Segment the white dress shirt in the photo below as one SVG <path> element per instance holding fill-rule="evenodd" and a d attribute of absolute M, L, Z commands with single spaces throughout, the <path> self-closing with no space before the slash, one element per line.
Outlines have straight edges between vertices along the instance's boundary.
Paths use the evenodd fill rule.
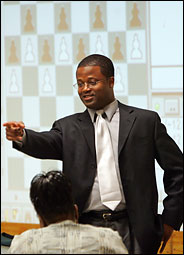
<path fill-rule="evenodd" d="M 119 182 L 120 187 L 122 194 L 122 200 L 118 206 L 117 205 L 116 211 L 121 210 L 126 208 L 125 200 L 120 175 L 118 160 L 118 147 L 119 127 L 119 111 L 117 99 L 104 108 L 103 110 L 104 110 L 107 116 L 106 120 L 111 136 L 113 149 L 115 160 L 115 164 Z M 109 209 L 101 203 L 101 202 L 98 179 L 97 174 L 96 175 L 92 189 L 90 196 L 85 207 L 84 211 L 87 212 L 91 210 L 102 210 Z M 92 122 L 94 123 L 95 111 L 96 110 L 88 109 Z"/>

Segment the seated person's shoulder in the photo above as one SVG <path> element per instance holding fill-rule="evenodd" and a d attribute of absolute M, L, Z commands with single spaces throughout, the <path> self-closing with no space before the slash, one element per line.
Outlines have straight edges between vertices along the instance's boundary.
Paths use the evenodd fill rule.
<path fill-rule="evenodd" d="M 104 251 L 107 255 L 108 253 L 123 254 L 128 254 L 128 251 L 123 242 L 121 237 L 118 232 L 113 230 L 110 228 L 101 227 L 97 227 L 90 225 L 86 224 L 84 225 L 80 224 L 80 228 L 82 228 L 84 232 L 85 231 L 88 236 L 88 237 L 95 238 L 93 239 L 97 241 L 95 242 L 99 242 L 99 251 L 100 249 L 103 254 L 102 249 L 106 249 Z"/>
<path fill-rule="evenodd" d="M 29 229 L 18 235 L 15 235 L 11 243 L 11 245 L 8 251 L 8 253 L 15 253 L 19 254 L 26 253 L 27 248 L 29 245 L 29 249 L 31 252 L 31 247 L 34 242 L 35 238 L 37 233 L 38 235 L 39 229 Z"/>

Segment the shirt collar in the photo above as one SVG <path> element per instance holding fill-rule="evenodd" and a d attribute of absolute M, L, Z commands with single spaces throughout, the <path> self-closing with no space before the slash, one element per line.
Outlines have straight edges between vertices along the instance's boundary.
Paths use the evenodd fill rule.
<path fill-rule="evenodd" d="M 113 116 L 118 108 L 118 103 L 116 99 L 114 101 L 103 108 L 103 109 L 107 116 L 108 121 L 110 122 Z M 94 118 L 95 114 L 96 111 L 93 109 L 87 108 L 88 111 L 90 115 L 92 122 L 94 122 Z"/>

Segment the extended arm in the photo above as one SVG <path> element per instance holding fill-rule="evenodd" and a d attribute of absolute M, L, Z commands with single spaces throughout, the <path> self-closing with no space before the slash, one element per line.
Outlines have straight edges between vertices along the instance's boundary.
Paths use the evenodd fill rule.
<path fill-rule="evenodd" d="M 62 133 L 58 126 L 57 127 L 56 121 L 53 125 L 52 129 L 49 131 L 41 132 L 37 132 L 29 129 L 25 129 L 25 125 L 21 122 L 9 122 L 2 124 L 7 127 L 6 128 L 6 136 L 8 140 L 13 141 L 13 148 L 14 148 L 33 157 L 43 159 L 51 159 L 62 160 L 63 151 L 62 142 Z M 25 131 L 26 138 L 23 142 L 22 140 L 23 130 L 24 129 Z M 22 143 L 21 145 L 16 141 L 22 141 Z"/>

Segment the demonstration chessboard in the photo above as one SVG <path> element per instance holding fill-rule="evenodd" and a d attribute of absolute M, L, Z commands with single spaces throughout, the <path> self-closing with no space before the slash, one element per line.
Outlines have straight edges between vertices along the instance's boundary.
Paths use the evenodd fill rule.
<path fill-rule="evenodd" d="M 157 111 L 168 125 L 172 126 L 171 131 L 180 147 L 182 147 L 182 127 L 181 94 L 169 96 L 161 93 L 152 93 L 150 76 L 151 70 L 149 49 L 150 45 L 149 21 L 148 19 L 150 10 L 147 1 L 39 1 L 3 1 L 3 44 L 3 76 L 2 80 L 3 86 L 2 90 L 5 97 L 3 101 L 5 106 L 2 110 L 3 121 L 23 121 L 28 128 L 38 131 L 49 130 L 56 119 L 84 110 L 85 108 L 72 85 L 76 82 L 76 68 L 81 59 L 90 54 L 97 53 L 105 55 L 111 58 L 115 67 L 115 96 L 123 103 Z M 47 160 L 34 159 L 12 149 L 12 144 L 2 137 L 3 154 L 6 160 L 3 164 L 2 174 L 5 181 L 4 186 L 9 198 L 10 206 L 3 206 L 3 219 L 11 221 L 38 222 L 30 205 L 28 194 L 30 182 L 34 175 L 41 171 L 47 171 L 53 169 L 62 169 L 62 162 Z M 166 103 L 168 112 L 164 111 Z M 177 128 L 178 133 L 174 132 Z"/>

